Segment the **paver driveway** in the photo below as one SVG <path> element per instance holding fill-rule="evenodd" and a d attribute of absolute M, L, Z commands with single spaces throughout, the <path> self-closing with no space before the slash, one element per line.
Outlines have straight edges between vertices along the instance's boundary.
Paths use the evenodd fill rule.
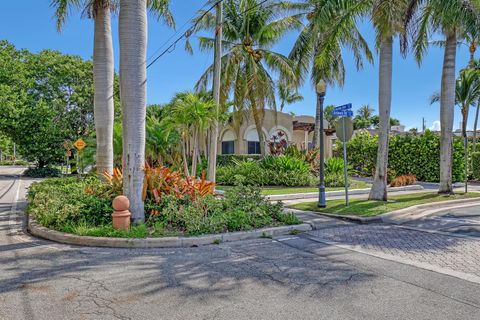
<path fill-rule="evenodd" d="M 329 243 L 334 244 L 350 249 L 399 262 L 406 263 L 480 283 L 480 239 L 469 237 L 459 237 L 442 233 L 421 231 L 392 225 L 347 225 L 322 229 L 309 232 L 310 235 Z"/>

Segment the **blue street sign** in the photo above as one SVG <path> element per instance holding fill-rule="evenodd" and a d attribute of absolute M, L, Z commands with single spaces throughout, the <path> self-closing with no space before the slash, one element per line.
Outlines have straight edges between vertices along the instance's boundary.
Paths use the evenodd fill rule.
<path fill-rule="evenodd" d="M 348 104 L 347 104 L 335 107 L 334 110 L 335 111 L 344 111 L 351 110 L 352 108 L 352 104 L 350 103 Z"/>
<path fill-rule="evenodd" d="M 352 117 L 353 115 L 353 111 L 349 110 L 334 110 L 333 112 L 333 116 L 340 117 Z"/>

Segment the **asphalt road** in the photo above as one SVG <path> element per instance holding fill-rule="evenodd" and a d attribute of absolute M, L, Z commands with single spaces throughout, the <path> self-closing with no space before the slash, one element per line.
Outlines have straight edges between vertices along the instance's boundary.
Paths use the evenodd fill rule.
<path fill-rule="evenodd" d="M 21 232 L 21 215 L 14 213 L 11 209 L 22 209 L 25 188 L 31 181 L 12 177 L 17 171 L 0 167 L 0 319 L 181 319 L 452 319 L 478 319 L 480 308 L 480 285 L 443 274 L 322 243 L 310 235 L 287 236 L 274 239 L 262 239 L 184 249 L 157 249 L 139 250 L 77 247 L 57 244 L 33 238 Z M 336 222 L 326 219 L 325 224 L 330 226 Z M 16 205 L 17 189 L 20 201 Z"/>

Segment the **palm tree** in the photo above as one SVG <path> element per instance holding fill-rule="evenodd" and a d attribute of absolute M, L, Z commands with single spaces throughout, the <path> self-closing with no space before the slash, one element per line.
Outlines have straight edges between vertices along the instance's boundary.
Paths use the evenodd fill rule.
<path fill-rule="evenodd" d="M 146 159 L 150 166 L 168 165 L 173 168 L 178 169 L 181 163 L 180 140 L 180 136 L 176 132 L 172 132 L 166 124 L 164 120 L 172 113 L 173 109 L 172 105 L 152 105 L 147 106 L 146 129 Z"/>
<path fill-rule="evenodd" d="M 307 22 L 303 27 L 291 51 L 289 56 L 296 64 L 297 71 L 303 78 L 310 72 L 312 82 L 314 86 L 321 80 L 331 85 L 335 84 L 343 86 L 345 78 L 345 72 L 342 49 L 347 48 L 352 52 L 358 69 L 363 68 L 363 56 L 370 62 L 373 62 L 373 56 L 365 40 L 362 36 L 357 26 L 357 19 L 366 13 L 369 8 L 369 1 L 345 0 L 303 0 L 292 7 L 300 11 L 300 15 L 307 17 Z M 316 115 L 316 128 L 320 128 L 320 106 L 317 102 Z M 319 141 L 318 130 L 315 130 L 313 144 L 318 147 Z"/>
<path fill-rule="evenodd" d="M 281 102 L 280 107 L 280 111 L 282 112 L 285 106 L 285 104 L 291 104 L 302 101 L 304 99 L 303 96 L 298 93 L 298 88 L 289 84 L 284 81 L 280 81 L 279 85 L 278 86 L 278 95 L 280 99 Z"/>
<path fill-rule="evenodd" d="M 357 110 L 357 116 L 363 119 L 369 120 L 372 118 L 374 110 L 369 104 L 365 104 Z"/>
<path fill-rule="evenodd" d="M 395 35 L 404 32 L 404 25 L 403 20 L 407 7 L 407 0 L 373 0 L 372 20 L 376 31 L 376 44 L 379 49 L 379 89 L 378 93 L 379 101 L 379 131 L 377 159 L 374 180 L 369 196 L 369 200 L 387 200 L 387 177 L 389 136 L 391 107 L 392 87 L 393 43 Z"/>
<path fill-rule="evenodd" d="M 146 59 L 147 37 L 147 0 L 120 0 L 119 27 L 120 61 L 120 93 L 122 109 L 123 165 L 123 193 L 130 201 L 130 209 L 134 223 L 140 223 L 145 220 L 144 205 L 142 198 L 142 192 L 144 176 L 145 146 L 146 91 Z"/>
<path fill-rule="evenodd" d="M 222 76 L 221 85 L 221 102 L 222 106 L 231 92 L 233 92 L 234 114 L 243 115 L 243 110 L 248 109 L 253 117 L 260 142 L 261 153 L 265 154 L 265 138 L 262 128 L 264 110 L 269 106 L 276 110 L 275 99 L 275 82 L 270 71 L 281 74 L 283 78 L 293 82 L 296 78 L 291 61 L 286 57 L 270 49 L 287 31 L 297 28 L 302 24 L 297 16 L 282 17 L 278 18 L 289 3 L 285 1 L 274 1 L 266 5 L 260 5 L 259 0 L 225 0 L 223 14 L 223 53 L 221 61 Z M 215 26 L 213 14 L 201 11 L 200 16 L 196 21 L 198 26 L 197 31 L 203 30 L 214 31 Z M 212 65 L 203 74 L 195 87 L 200 91 L 205 91 L 213 74 L 214 66 Z M 214 39 L 206 37 L 199 37 L 200 49 L 212 49 L 214 45 Z"/>
<path fill-rule="evenodd" d="M 170 130 L 176 130 L 181 137 L 181 144 L 184 172 L 186 176 L 196 176 L 198 160 L 200 157 L 200 148 L 201 138 L 211 126 L 217 118 L 216 113 L 216 105 L 213 100 L 211 94 L 203 92 L 198 93 L 188 92 L 183 92 L 175 95 L 171 103 L 171 110 L 169 110 L 169 115 L 163 121 Z M 187 153 L 192 152 L 192 167 L 189 172 Z"/>
<path fill-rule="evenodd" d="M 110 12 L 116 10 L 118 6 L 118 0 L 53 0 L 52 4 L 56 9 L 55 15 L 57 19 L 57 30 L 61 30 L 65 22 L 71 7 L 78 9 L 82 8 L 88 17 L 94 19 L 94 46 L 93 50 L 94 72 L 94 118 L 96 134 L 96 159 L 97 173 L 102 177 L 104 172 L 111 174 L 113 173 L 114 158 L 113 139 L 114 113 L 114 58 L 112 40 Z M 152 12 L 163 18 L 167 25 L 171 26 L 175 25 L 174 21 L 169 10 L 169 0 L 149 0 L 148 5 Z"/>
<path fill-rule="evenodd" d="M 413 47 L 416 59 L 420 63 L 427 50 L 431 33 L 437 32 L 442 34 L 445 38 L 444 58 L 442 74 L 440 101 L 441 142 L 440 151 L 440 181 L 439 194 L 453 194 L 452 173 L 452 136 L 454 116 L 455 94 L 455 75 L 457 42 L 463 35 L 474 32 L 479 26 L 479 15 L 478 2 L 474 0 L 410 0 L 409 7 L 406 14 L 405 25 L 408 28 L 412 27 L 416 31 L 414 36 Z"/>
<path fill-rule="evenodd" d="M 474 122 L 473 133 L 473 152 L 476 152 L 477 150 L 477 131 L 479 118 L 480 112 L 480 98 L 478 102 L 477 100 L 476 109 Z M 480 71 L 480 61 L 478 60 L 474 60 L 472 64 L 471 62 L 471 65 L 475 70 Z"/>
<path fill-rule="evenodd" d="M 462 118 L 462 134 L 464 141 L 465 172 L 465 192 L 467 192 L 468 172 L 468 144 L 467 129 L 468 117 L 470 106 L 474 105 L 480 98 L 480 71 L 473 69 L 465 69 L 460 72 L 460 77 L 456 80 L 455 99 L 455 103 L 461 108 Z M 434 94 L 431 99 L 431 104 L 440 101 L 440 94 Z"/>

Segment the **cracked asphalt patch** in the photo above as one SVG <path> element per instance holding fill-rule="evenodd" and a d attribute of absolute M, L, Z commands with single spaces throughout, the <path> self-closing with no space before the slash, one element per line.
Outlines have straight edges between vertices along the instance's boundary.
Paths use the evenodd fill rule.
<path fill-rule="evenodd" d="M 433 272 L 316 242 L 304 235 L 236 242 L 193 248 L 171 249 L 124 249 L 90 248 L 61 245 L 19 234 L 15 229 L 19 225 L 9 223 L 22 221 L 10 212 L 11 196 L 0 199 L 0 292 L 0 320 L 45 319 L 256 319 L 477 319 L 480 306 L 479 285 Z"/>

